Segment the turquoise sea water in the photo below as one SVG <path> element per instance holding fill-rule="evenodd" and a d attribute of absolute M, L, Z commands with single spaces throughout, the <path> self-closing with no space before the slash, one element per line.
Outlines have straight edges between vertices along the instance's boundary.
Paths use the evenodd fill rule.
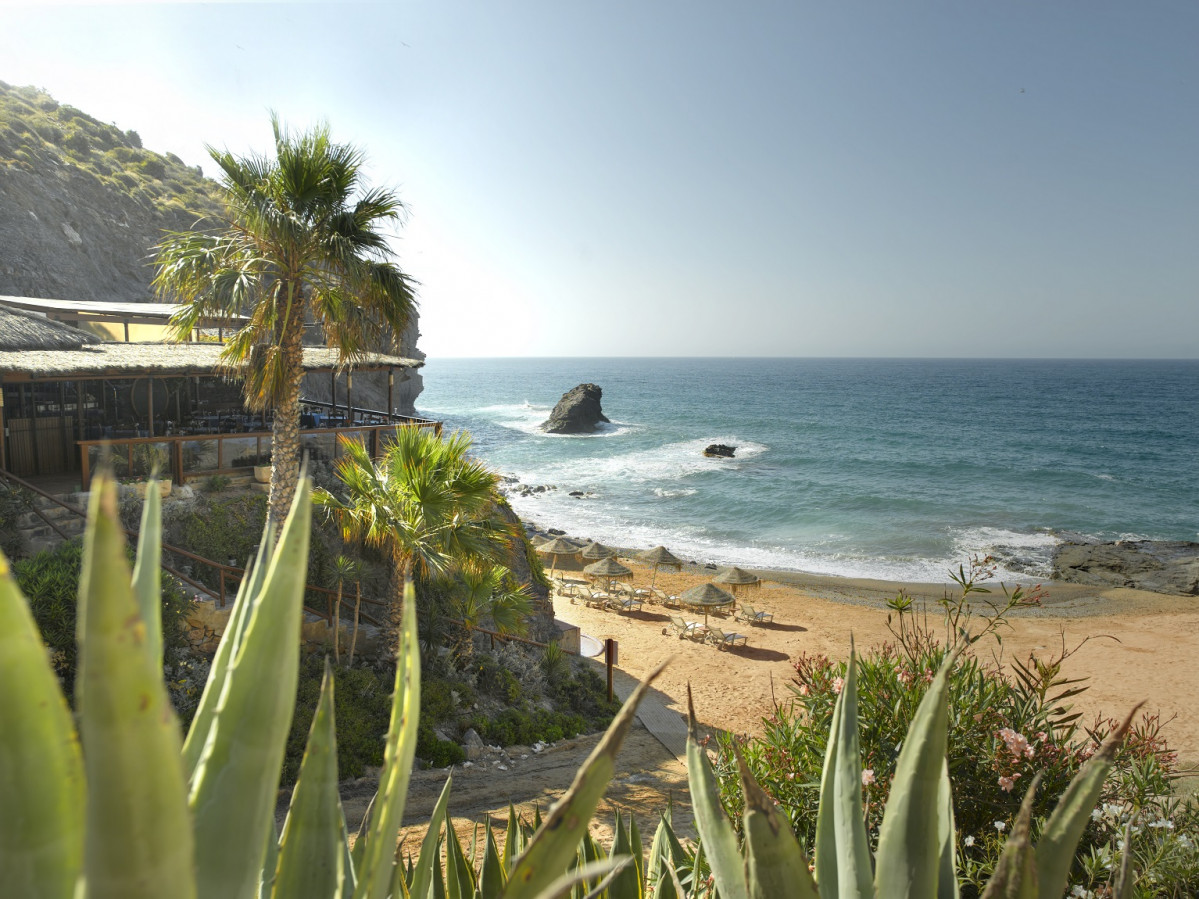
<path fill-rule="evenodd" d="M 524 519 L 618 545 L 666 545 L 681 556 L 707 561 L 851 576 L 938 581 L 972 553 L 995 553 L 1006 580 L 1044 577 L 1053 545 L 1065 536 L 1199 540 L 1199 361 L 1054 361 L 806 359 L 583 359 L 430 359 L 418 411 L 472 432 L 477 454 L 501 473 L 529 486 L 548 485 L 555 489 L 511 501 Z M 589 437 L 546 436 L 537 430 L 563 392 L 584 381 L 602 386 L 604 411 L 614 424 Z M 714 441 L 738 446 L 733 461 L 705 459 L 700 452 Z"/>

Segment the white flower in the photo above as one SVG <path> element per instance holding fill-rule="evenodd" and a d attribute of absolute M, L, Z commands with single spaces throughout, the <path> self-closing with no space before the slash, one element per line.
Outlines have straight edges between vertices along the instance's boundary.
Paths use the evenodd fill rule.
<path fill-rule="evenodd" d="M 995 828 L 998 832 L 1003 833 L 1006 829 L 1006 823 L 1002 821 L 994 821 L 993 824 Z"/>
<path fill-rule="evenodd" d="M 876 778 L 873 769 L 868 768 L 863 770 L 861 778 L 863 786 L 867 786 L 874 783 Z"/>
<path fill-rule="evenodd" d="M 963 839 L 963 844 L 968 847 L 973 846 L 975 841 L 973 835 L 968 835 Z"/>

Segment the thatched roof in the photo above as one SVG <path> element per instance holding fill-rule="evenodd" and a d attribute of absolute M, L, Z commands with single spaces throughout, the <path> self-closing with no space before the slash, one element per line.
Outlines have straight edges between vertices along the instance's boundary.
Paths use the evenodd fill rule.
<path fill-rule="evenodd" d="M 71 349 L 25 350 L 0 349 L 0 374 L 8 372 L 25 374 L 32 378 L 111 377 L 148 375 L 165 376 L 187 376 L 217 373 L 222 345 L 217 343 L 119 343 L 103 342 Z M 322 347 L 304 347 L 304 371 L 313 372 L 341 370 L 336 350 Z M 354 364 L 355 371 L 422 367 L 423 361 L 375 353 Z"/>
<path fill-rule="evenodd" d="M 81 330 L 49 319 L 38 314 L 0 304 L 0 351 L 22 351 L 48 349 L 71 349 L 99 342 L 99 338 Z"/>

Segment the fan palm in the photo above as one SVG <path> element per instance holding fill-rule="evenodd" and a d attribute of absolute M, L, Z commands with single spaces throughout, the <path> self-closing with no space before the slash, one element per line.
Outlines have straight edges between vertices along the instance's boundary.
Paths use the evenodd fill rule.
<path fill-rule="evenodd" d="M 515 585 L 510 571 L 502 565 L 468 565 L 458 572 L 448 590 L 450 612 L 463 624 L 464 637 L 454 653 L 462 660 L 470 659 L 471 651 L 471 633 L 489 619 L 496 632 L 502 635 L 524 635 L 528 628 L 528 619 L 532 611 L 532 600 L 526 585 Z"/>
<path fill-rule="evenodd" d="M 414 283 L 394 264 L 384 229 L 399 220 L 403 207 L 393 192 L 365 188 L 359 176 L 364 157 L 359 149 L 331 141 L 327 124 L 294 136 L 272 115 L 275 156 L 237 156 L 208 147 L 221 172 L 227 219 L 219 230 L 172 233 L 155 250 L 155 288 L 159 295 L 186 304 L 170 321 L 174 339 L 185 340 L 204 319 L 226 320 L 234 330 L 220 356 L 223 369 L 244 378 L 244 395 L 249 409 L 274 411 L 269 518 L 281 525 L 293 498 L 299 473 L 299 424 L 303 342 L 307 328 L 316 325 L 325 343 L 338 350 L 341 363 L 349 367 L 384 339 L 396 340 L 415 308 Z"/>
<path fill-rule="evenodd" d="M 498 476 L 467 455 L 472 441 L 461 431 L 446 438 L 429 429 L 397 427 L 394 438 L 376 464 L 362 442 L 345 436 L 340 439 L 343 452 L 334 469 L 342 483 L 344 498 L 323 490 L 316 491 L 314 501 L 325 508 L 341 529 L 344 540 L 361 540 L 388 553 L 394 567 L 393 586 L 394 609 L 400 608 L 404 583 L 416 573 L 426 576 L 442 576 L 468 561 L 495 563 L 504 555 L 513 536 L 512 528 L 495 515 Z"/>

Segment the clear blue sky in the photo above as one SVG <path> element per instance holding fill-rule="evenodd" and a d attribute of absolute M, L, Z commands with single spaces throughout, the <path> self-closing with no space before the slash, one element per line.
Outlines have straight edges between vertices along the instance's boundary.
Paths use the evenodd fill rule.
<path fill-rule="evenodd" d="M 212 169 L 204 143 L 241 151 L 269 149 L 268 108 L 297 128 L 327 118 L 336 137 L 367 149 L 372 181 L 398 188 L 411 213 L 397 247 L 402 266 L 421 282 L 422 347 L 430 356 L 521 355 L 1199 356 L 1199 3 L 1082 0 L 954 2 L 475 2 L 15 5 L 0 0 L 0 81 L 41 86 L 61 100 L 142 135 L 145 145 Z"/>

